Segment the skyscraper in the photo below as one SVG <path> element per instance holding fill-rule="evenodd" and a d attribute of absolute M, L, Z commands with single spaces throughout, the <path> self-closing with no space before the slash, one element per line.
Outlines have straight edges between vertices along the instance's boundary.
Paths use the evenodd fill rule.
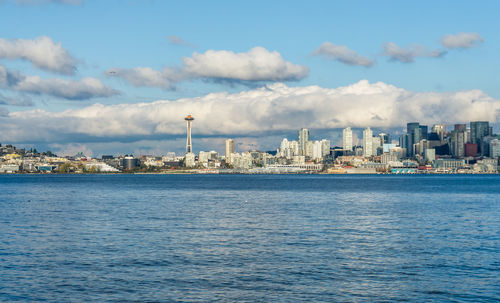
<path fill-rule="evenodd" d="M 467 131 L 466 126 L 466 124 L 456 124 L 455 123 L 454 130 L 451 137 L 452 143 L 452 152 L 453 156 L 458 157 L 464 157 L 465 155 L 466 132 Z"/>
<path fill-rule="evenodd" d="M 391 142 L 391 136 L 389 134 L 381 133 L 377 136 L 379 136 L 381 140 L 381 145 L 386 144 L 392 143 Z"/>
<path fill-rule="evenodd" d="M 343 139 L 342 137 L 343 143 L 343 149 L 348 151 L 352 151 L 353 147 L 352 131 L 350 127 L 348 127 L 343 130 Z"/>
<path fill-rule="evenodd" d="M 190 153 L 192 152 L 192 148 L 191 131 L 191 124 L 194 119 L 195 118 L 190 115 L 189 115 L 185 117 L 185 119 L 187 123 L 187 134 L 186 149 L 186 153 Z"/>
<path fill-rule="evenodd" d="M 231 154 L 234 153 L 234 140 L 232 139 L 226 139 L 225 144 L 225 159 L 226 163 L 230 163 L 231 161 Z"/>
<path fill-rule="evenodd" d="M 478 152 L 483 155 L 483 150 L 481 150 L 482 140 L 484 137 L 490 135 L 490 131 L 489 122 L 485 121 L 476 121 L 474 122 L 470 122 L 470 127 L 471 135 L 470 142 L 477 145 L 478 147 Z"/>
<path fill-rule="evenodd" d="M 407 152 L 407 156 L 412 156 L 414 155 L 413 146 L 415 143 L 419 141 L 419 140 L 420 139 L 415 137 L 420 137 L 420 126 L 418 122 L 410 122 L 412 123 L 407 123 L 407 132 L 408 136 L 406 144 L 408 145 L 406 146 Z"/>
<path fill-rule="evenodd" d="M 364 157 L 368 157 L 372 156 L 373 150 L 373 133 L 369 126 L 363 130 L 363 155 Z"/>
<path fill-rule="evenodd" d="M 299 132 L 298 139 L 299 149 L 299 153 L 300 155 L 305 156 L 306 154 L 306 145 L 309 140 L 309 130 L 305 128 L 302 128 Z"/>

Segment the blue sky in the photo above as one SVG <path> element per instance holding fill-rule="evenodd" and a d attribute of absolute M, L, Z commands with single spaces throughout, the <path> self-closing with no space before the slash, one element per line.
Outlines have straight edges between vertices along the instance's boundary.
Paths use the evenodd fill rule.
<path fill-rule="evenodd" d="M 406 1 L 311 1 L 302 3 L 286 1 L 72 1 L 27 1 L 0 0 L 0 41 L 10 46 L 17 40 L 28 41 L 47 36 L 53 45 L 60 44 L 76 71 L 70 74 L 50 67 L 42 68 L 26 55 L 2 55 L 0 47 L 0 65 L 10 72 L 22 73 L 22 77 L 38 76 L 42 79 L 73 81 L 64 88 L 45 82 L 35 86 L 0 86 L 0 125 L 11 132 L 0 136 L 0 142 L 10 141 L 21 144 L 39 144 L 60 147 L 67 145 L 91 149 L 94 153 L 111 152 L 111 147 L 102 147 L 102 141 L 123 143 L 116 152 L 172 149 L 178 151 L 184 148 L 179 142 L 182 126 L 162 125 L 145 113 L 140 116 L 112 117 L 113 123 L 125 123 L 131 119 L 148 120 L 148 127 L 129 136 L 111 130 L 107 135 L 85 130 L 85 124 L 92 128 L 91 121 L 81 121 L 84 126 L 67 133 L 64 126 L 48 126 L 44 133 L 61 132 L 61 136 L 28 136 L 29 129 L 13 132 L 30 117 L 45 121 L 69 110 L 80 119 L 97 103 L 106 106 L 119 106 L 124 112 L 131 105 L 141 102 L 149 104 L 157 100 L 169 100 L 169 108 L 162 109 L 173 115 L 178 108 L 173 104 L 183 97 L 189 100 L 203 99 L 211 93 L 250 94 L 261 87 L 281 83 L 290 89 L 317 86 L 334 91 L 340 87 L 350 87 L 366 79 L 370 85 L 380 82 L 390 87 L 382 89 L 388 97 L 379 102 L 392 109 L 393 94 L 421 94 L 410 101 L 432 109 L 432 117 L 446 116 L 446 121 L 427 121 L 431 123 L 469 122 L 462 113 L 453 116 L 449 107 L 466 97 L 471 105 L 475 98 L 488 99 L 484 106 L 493 106 L 494 114 L 487 116 L 477 105 L 470 119 L 487 119 L 497 124 L 500 93 L 497 74 L 500 69 L 500 49 L 498 12 L 500 7 L 499 1 L 421 1 L 413 3 Z M 199 137 L 222 139 L 229 136 L 245 138 L 257 131 L 262 136 L 263 148 L 271 147 L 276 132 L 285 134 L 295 127 L 279 121 L 265 127 L 245 116 L 253 126 L 235 131 L 229 126 L 224 131 L 207 122 Z M 217 53 L 220 66 L 215 66 L 215 59 L 206 54 L 211 51 L 245 54 L 255 47 L 263 48 L 245 62 L 276 60 L 291 67 L 283 72 L 282 66 L 265 74 L 253 69 L 241 76 L 238 61 L 227 59 L 228 53 Z M 300 128 L 334 129 L 348 126 L 367 127 L 353 118 L 340 123 L 316 123 L 318 114 L 281 105 L 278 114 L 295 110 L 293 118 L 302 112 Z M 340 46 L 369 61 L 371 66 L 348 64 L 316 50 L 325 42 Z M 383 47 L 390 42 L 411 53 L 409 62 L 393 59 Z M 448 35 L 462 39 L 461 33 L 472 35 L 467 46 L 448 47 L 440 40 Z M 419 115 L 394 114 L 402 119 L 388 118 L 377 127 L 387 128 L 405 124 L 403 117 L 419 119 Z M 137 73 L 137 67 L 164 72 L 162 85 L 154 79 L 159 73 L 148 74 L 147 79 Z M 377 100 L 382 92 L 372 87 L 363 87 L 363 92 L 354 94 Z M 84 78 L 94 78 L 92 86 L 84 85 L 78 93 L 67 92 Z M 339 106 L 331 109 L 331 116 L 342 116 L 342 101 L 330 100 Z M 288 90 L 280 90 L 281 95 L 269 102 L 287 102 Z M 369 124 L 371 116 L 379 116 L 375 108 L 369 113 L 359 109 Z M 29 100 L 30 106 L 20 106 L 15 100 Z M 105 119 L 103 111 L 94 109 L 93 113 Z M 271 52 L 277 52 L 281 58 L 271 60 Z M 184 62 L 186 58 L 195 58 L 192 66 Z M 351 103 L 363 103 L 363 100 L 349 99 Z M 194 53 L 208 56 L 196 59 Z M 194 113 L 200 109 L 183 108 Z M 459 92 L 468 92 L 471 96 L 465 97 Z M 206 143 L 206 149 L 218 145 Z M 261 71 L 267 66 L 256 64 Z M 440 94 L 437 101 L 428 101 Z M 325 105 L 311 103 L 312 107 Z M 245 109 L 236 107 L 232 112 Z M 271 107 L 258 103 L 265 109 Z"/>

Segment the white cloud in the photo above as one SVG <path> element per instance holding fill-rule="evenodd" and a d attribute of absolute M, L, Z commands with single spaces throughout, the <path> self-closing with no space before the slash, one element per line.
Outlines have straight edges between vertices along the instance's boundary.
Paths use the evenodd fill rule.
<path fill-rule="evenodd" d="M 328 59 L 336 60 L 345 64 L 352 65 L 357 65 L 361 66 L 370 67 L 374 64 L 374 61 L 366 57 L 360 55 L 355 51 L 350 49 L 343 45 L 336 45 L 329 42 L 324 42 L 320 47 L 313 52 L 313 55 L 317 55 L 322 56 Z"/>
<path fill-rule="evenodd" d="M 308 75 L 309 69 L 304 66 L 293 64 L 283 59 L 279 53 L 275 51 L 271 52 L 261 47 L 255 47 L 247 52 L 239 53 L 235 53 L 231 51 L 219 51 L 209 50 L 201 54 L 195 52 L 191 57 L 183 57 L 183 66 L 177 69 L 168 67 L 160 71 L 154 70 L 148 67 L 139 67 L 131 69 L 110 69 L 107 73 L 108 76 L 114 76 L 119 77 L 129 82 L 135 86 L 146 86 L 166 88 L 168 89 L 173 88 L 173 83 L 189 79 L 202 79 L 218 81 L 241 82 L 296 81 L 302 79 Z"/>
<path fill-rule="evenodd" d="M 455 35 L 450 34 L 445 36 L 441 38 L 441 42 L 444 47 L 451 49 L 457 48 L 462 49 L 471 48 L 476 46 L 485 40 L 477 33 L 459 33 Z"/>
<path fill-rule="evenodd" d="M 84 78 L 80 80 L 68 80 L 55 78 L 43 79 L 38 76 L 29 76 L 23 75 L 16 71 L 7 70 L 4 66 L 0 65 L 0 87 L 15 91 L 36 94 L 42 94 L 70 100 L 82 100 L 100 97 L 108 97 L 119 94 L 120 92 L 104 85 L 99 79 L 93 78 Z"/>
<path fill-rule="evenodd" d="M 78 80 L 50 79 L 42 79 L 38 76 L 29 76 L 15 86 L 15 90 L 36 94 L 44 94 L 70 100 L 82 100 L 100 97 L 108 97 L 119 94 L 117 90 L 107 87 L 98 79 L 89 77 Z"/>
<path fill-rule="evenodd" d="M 439 50 L 429 50 L 424 46 L 417 44 L 415 44 L 407 48 L 401 47 L 392 42 L 388 42 L 383 45 L 384 55 L 390 57 L 391 60 L 406 63 L 414 62 L 415 58 L 420 57 L 426 57 L 435 58 L 445 56 L 446 52 Z"/>
<path fill-rule="evenodd" d="M 247 52 L 239 53 L 235 53 L 231 51 L 219 51 L 209 50 L 202 54 L 194 53 L 190 58 L 183 58 L 184 68 L 187 73 L 196 77 L 212 79 L 217 79 L 241 81 L 294 81 L 299 80 L 307 76 L 309 72 L 308 68 L 304 66 L 293 64 L 291 62 L 285 61 L 277 51 L 271 52 L 262 47 L 255 47 Z"/>
<path fill-rule="evenodd" d="M 61 43 L 54 43 L 51 38 L 43 36 L 30 40 L 20 39 L 14 40 L 0 39 L 0 58 L 11 59 L 20 59 L 30 61 L 32 64 L 41 69 L 68 75 L 74 74 L 76 67 L 76 60 L 71 56 L 67 50 L 62 47 Z"/>
<path fill-rule="evenodd" d="M 400 127 L 411 121 L 418 121 L 425 124 L 461 122 L 479 120 L 485 120 L 494 123 L 500 122 L 500 100 L 494 99 L 479 90 L 444 93 L 428 92 L 416 93 L 380 82 L 373 83 L 364 80 L 348 86 L 331 89 L 317 86 L 299 87 L 289 87 L 284 84 L 279 83 L 235 94 L 215 93 L 196 98 L 181 99 L 173 101 L 164 100 L 148 103 L 109 105 L 96 104 L 80 109 L 72 109 L 61 112 L 50 112 L 38 109 L 36 110 L 10 113 L 9 118 L 0 120 L 0 142 L 23 142 L 42 141 L 63 143 L 68 142 L 84 142 L 157 140 L 184 136 L 185 132 L 184 116 L 189 113 L 194 115 L 193 132 L 194 136 L 245 136 L 258 135 L 264 137 L 275 132 L 295 130 L 305 127 L 316 129 L 326 129 L 369 126 L 379 128 Z"/>

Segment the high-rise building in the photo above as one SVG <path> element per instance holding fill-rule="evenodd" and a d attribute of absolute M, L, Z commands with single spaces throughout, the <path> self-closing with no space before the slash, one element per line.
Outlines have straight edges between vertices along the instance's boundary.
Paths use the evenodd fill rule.
<path fill-rule="evenodd" d="M 187 134 L 186 149 L 186 153 L 192 153 L 192 149 L 191 130 L 191 124 L 194 119 L 195 118 L 190 115 L 189 115 L 184 118 L 186 120 L 187 124 Z"/>
<path fill-rule="evenodd" d="M 411 157 L 412 156 L 414 155 L 413 148 L 414 144 L 419 142 L 420 140 L 420 126 L 418 122 L 410 122 L 412 123 L 407 123 L 407 134 L 408 136 L 406 144 L 407 156 Z"/>
<path fill-rule="evenodd" d="M 226 139 L 225 144 L 225 159 L 226 163 L 231 163 L 231 154 L 235 152 L 234 145 L 234 140 L 232 139 Z"/>
<path fill-rule="evenodd" d="M 303 156 L 310 158 L 313 156 L 313 142 L 311 141 L 306 141 L 305 143 L 304 152 Z"/>
<path fill-rule="evenodd" d="M 445 126 L 444 124 L 435 124 L 437 125 L 433 125 L 432 129 L 432 133 L 436 133 L 438 136 L 441 142 L 444 140 L 444 136 L 446 131 Z"/>
<path fill-rule="evenodd" d="M 421 125 L 417 122 L 410 122 L 412 123 L 407 123 L 407 134 L 408 136 L 406 148 L 407 148 L 407 156 L 413 156 L 415 155 L 414 150 L 414 145 L 418 143 L 422 140 L 428 138 L 428 127 L 425 125 Z"/>
<path fill-rule="evenodd" d="M 451 135 L 451 137 L 452 145 L 451 143 L 452 155 L 455 157 L 464 157 L 465 155 L 465 143 L 467 143 L 466 138 L 467 140 L 467 131 L 466 124 L 455 124 L 454 129 L 454 130 Z"/>
<path fill-rule="evenodd" d="M 353 144 L 352 131 L 350 127 L 346 127 L 348 128 L 343 129 L 343 138 L 342 136 L 343 144 L 343 149 L 347 151 L 352 151 L 353 147 Z"/>
<path fill-rule="evenodd" d="M 299 132 L 298 139 L 299 149 L 299 153 L 300 155 L 305 156 L 306 154 L 306 145 L 309 140 L 309 130 L 305 128 L 302 128 Z"/>
<path fill-rule="evenodd" d="M 315 141 L 313 142 L 312 143 L 312 156 L 311 156 L 313 160 L 318 160 L 322 158 L 323 157 L 322 152 L 322 142 L 320 141 Z"/>
<path fill-rule="evenodd" d="M 490 135 L 490 131 L 489 122 L 485 121 L 477 121 L 473 122 L 470 122 L 470 133 L 471 131 L 470 143 L 475 144 L 478 146 L 478 152 L 482 155 L 483 150 L 482 152 L 481 148 L 482 144 L 482 139 L 486 136 Z"/>
<path fill-rule="evenodd" d="M 331 144 L 330 140 L 323 139 L 321 140 L 322 148 L 322 157 L 323 157 L 330 154 L 330 150 Z"/>
<path fill-rule="evenodd" d="M 381 140 L 381 145 L 386 144 L 392 143 L 391 142 L 391 136 L 389 134 L 381 133 L 377 136 L 379 136 Z"/>
<path fill-rule="evenodd" d="M 363 156 L 365 157 L 369 157 L 373 155 L 373 133 L 369 126 L 363 130 Z"/>
<path fill-rule="evenodd" d="M 380 153 L 382 153 L 382 150 L 381 137 L 372 137 L 372 155 L 376 156 L 379 154 L 379 150 L 380 148 Z"/>

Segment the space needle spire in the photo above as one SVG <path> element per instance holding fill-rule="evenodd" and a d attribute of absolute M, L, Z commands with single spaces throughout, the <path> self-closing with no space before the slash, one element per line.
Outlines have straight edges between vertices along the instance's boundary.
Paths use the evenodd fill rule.
<path fill-rule="evenodd" d="M 192 152 L 192 148 L 191 131 L 191 124 L 194 119 L 195 118 L 191 116 L 193 115 L 189 115 L 184 118 L 186 120 L 187 124 L 187 134 L 186 149 L 186 153 L 190 153 Z"/>

